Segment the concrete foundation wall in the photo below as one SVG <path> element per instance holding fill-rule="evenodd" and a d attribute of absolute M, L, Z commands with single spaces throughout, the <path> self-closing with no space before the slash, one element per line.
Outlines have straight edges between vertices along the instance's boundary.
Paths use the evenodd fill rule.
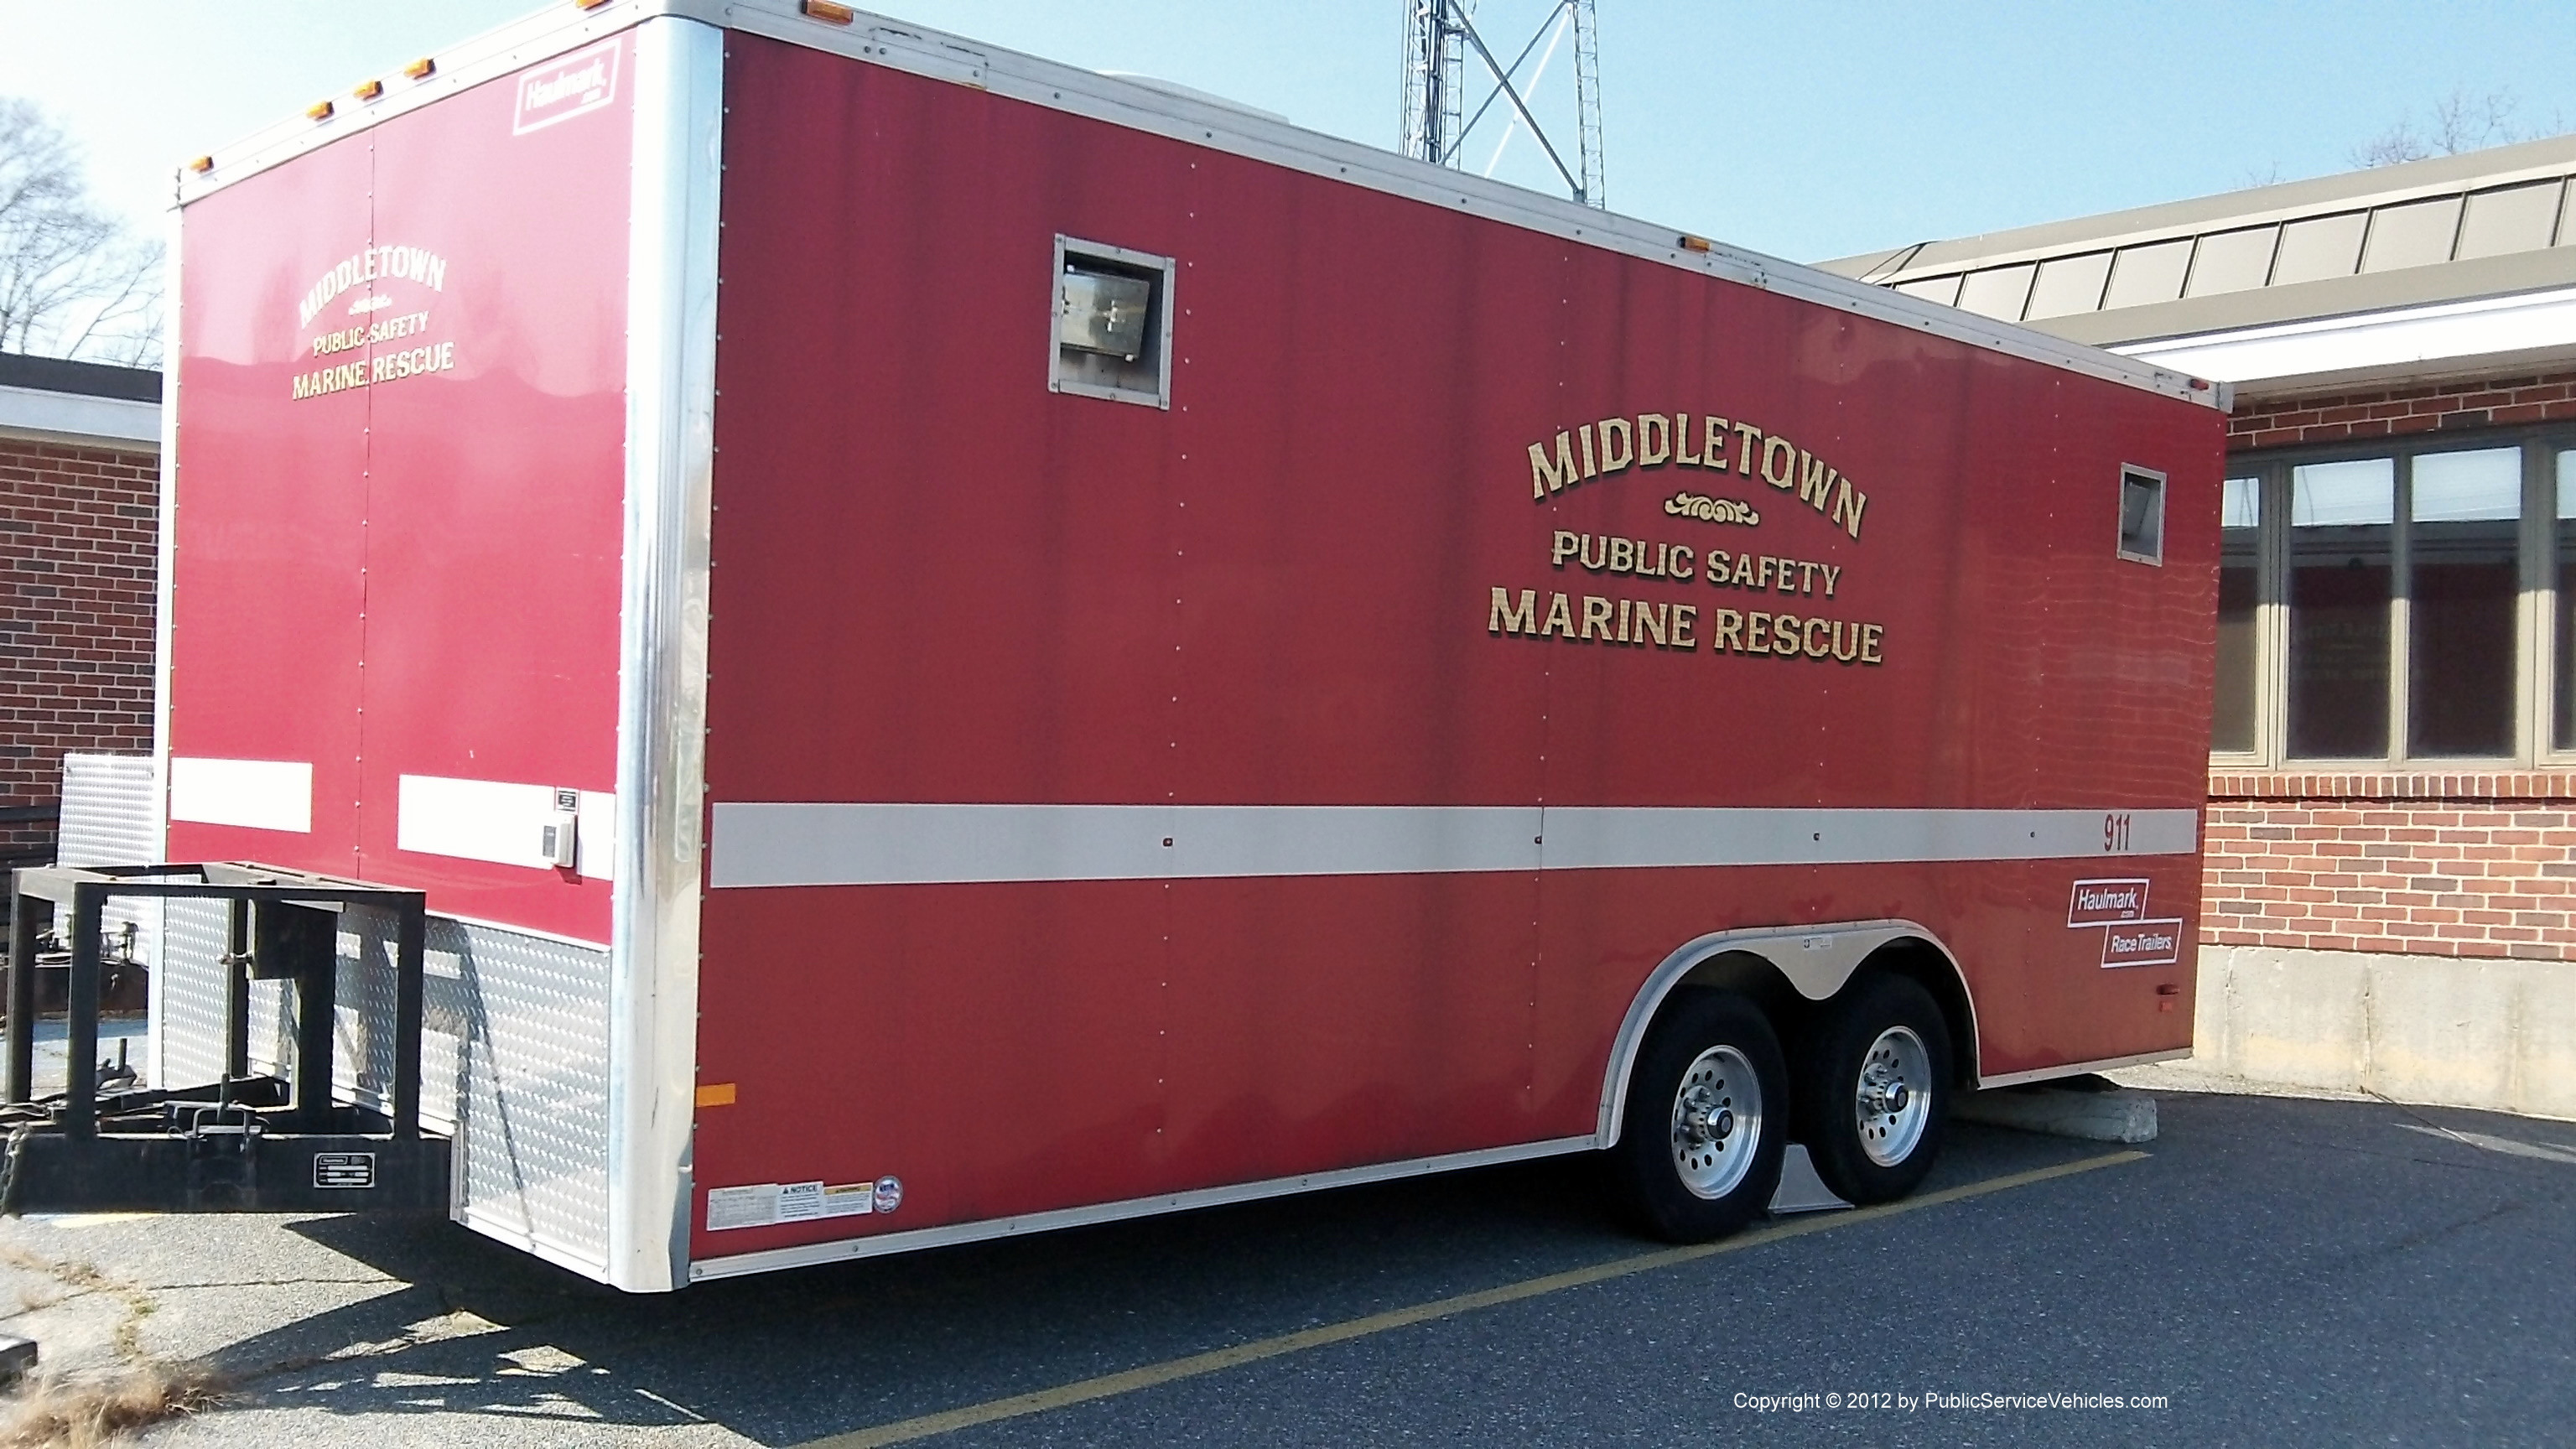
<path fill-rule="evenodd" d="M 2203 946 L 2200 951 L 2195 1060 L 2201 1066 L 2257 1081 L 2381 1095 L 2396 1100 L 2576 1119 L 2576 963 L 2389 954 L 2259 946 Z"/>

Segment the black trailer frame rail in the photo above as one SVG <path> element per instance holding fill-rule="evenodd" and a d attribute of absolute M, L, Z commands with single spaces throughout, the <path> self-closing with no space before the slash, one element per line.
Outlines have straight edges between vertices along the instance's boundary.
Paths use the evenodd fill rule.
<path fill-rule="evenodd" d="M 0 1213 L 104 1211 L 448 1212 L 450 1204 L 450 1143 L 420 1126 L 426 912 L 423 892 L 244 862 L 19 869 L 13 873 L 6 1005 L 5 1092 L 0 1092 L 0 1125 L 10 1132 L 0 1166 Z M 115 897 L 226 901 L 224 1067 L 217 1083 L 194 1087 L 101 1093 L 98 1041 L 104 904 Z M 333 1089 L 339 913 L 353 909 L 384 910 L 395 920 L 394 1070 L 384 1112 L 336 1101 Z M 41 920 L 68 909 L 68 1069 L 64 1093 L 33 1098 L 35 966 Z M 292 981 L 295 1032 L 287 1077 L 250 1072 L 249 983 L 254 979 Z"/>

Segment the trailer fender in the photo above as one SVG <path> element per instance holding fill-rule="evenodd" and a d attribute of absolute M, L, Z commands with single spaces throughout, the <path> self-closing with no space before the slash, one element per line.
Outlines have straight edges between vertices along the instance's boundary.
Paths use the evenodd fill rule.
<path fill-rule="evenodd" d="M 1613 1042 L 1598 1113 L 1595 1145 L 1606 1150 L 1618 1141 L 1629 1077 L 1646 1032 L 1669 993 L 1685 983 L 1730 986 L 1758 996 L 1788 991 L 1807 1002 L 1823 1002 L 1838 993 L 1864 961 L 1892 946 L 1917 948 L 1904 953 L 1921 963 L 1926 953 L 1938 959 L 1924 983 L 1965 1026 L 1954 1049 L 1965 1080 L 1974 1081 L 1977 1046 L 1974 1001 L 1952 951 L 1930 930 L 1909 920 L 1881 920 L 1792 927 L 1751 927 L 1715 932 L 1690 940 L 1667 956 L 1640 986 Z"/>

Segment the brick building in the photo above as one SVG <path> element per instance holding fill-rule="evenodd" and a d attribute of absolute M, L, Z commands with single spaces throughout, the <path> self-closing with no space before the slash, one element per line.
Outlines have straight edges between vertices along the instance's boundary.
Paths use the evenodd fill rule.
<path fill-rule="evenodd" d="M 0 865 L 51 858 L 62 754 L 67 750 L 150 753 L 154 717 L 155 617 L 161 378 L 158 372 L 0 353 L 0 582 L 0 845 Z"/>
<path fill-rule="evenodd" d="M 2576 136 L 1849 258 L 1828 269 L 2235 385 L 2223 527 L 2215 721 L 2207 813 L 2198 1054 L 2221 1068 L 2286 1082 L 2576 1118 Z"/>

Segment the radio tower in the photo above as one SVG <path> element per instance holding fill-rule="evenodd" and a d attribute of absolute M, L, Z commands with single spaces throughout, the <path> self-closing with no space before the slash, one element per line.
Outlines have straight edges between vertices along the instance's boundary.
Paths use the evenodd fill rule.
<path fill-rule="evenodd" d="M 1498 141 L 1483 174 L 1490 175 L 1508 142 L 1525 127 L 1578 203 L 1604 208 L 1595 0 L 1550 0 L 1531 37 L 1507 66 L 1489 47 L 1473 21 L 1474 0 L 1403 0 L 1406 20 L 1401 151 L 1437 165 L 1463 168 L 1466 138 L 1491 114 L 1498 124 Z M 1573 167 L 1535 116 L 1529 104 L 1562 44 L 1571 40 L 1575 120 Z M 1471 115 L 1462 109 L 1469 73 L 1491 87 Z"/>

